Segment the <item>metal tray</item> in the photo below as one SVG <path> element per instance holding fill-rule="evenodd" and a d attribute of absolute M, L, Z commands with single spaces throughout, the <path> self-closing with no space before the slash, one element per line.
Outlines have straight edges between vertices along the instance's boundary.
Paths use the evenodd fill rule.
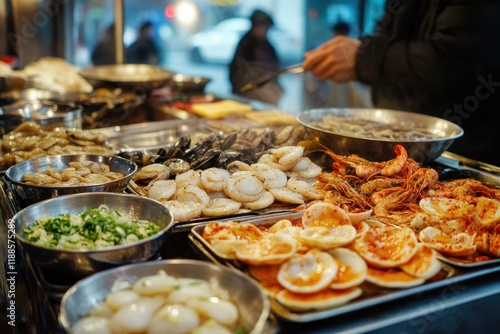
<path fill-rule="evenodd" d="M 183 135 L 208 132 L 208 130 L 204 123 L 196 120 L 169 120 L 165 121 L 149 122 L 136 124 L 95 129 L 97 130 L 86 130 L 90 132 L 98 132 L 108 136 L 108 143 L 114 148 L 121 151 L 151 150 L 166 146 L 174 143 Z"/>
<path fill-rule="evenodd" d="M 441 271 L 438 275 L 438 279 L 432 279 L 421 285 L 416 287 L 405 289 L 388 289 L 379 287 L 367 282 L 364 283 L 360 286 L 363 290 L 363 295 L 345 305 L 334 308 L 318 311 L 297 312 L 290 310 L 277 302 L 274 298 L 270 297 L 271 307 L 273 313 L 279 318 L 288 321 L 302 323 L 326 319 L 336 316 L 360 310 L 383 303 L 417 295 L 421 293 L 453 284 L 491 273 L 500 271 L 500 266 L 484 266 L 472 268 L 458 268 L 451 266 L 443 262 Z M 235 270 L 248 274 L 246 265 L 236 260 L 228 260 L 216 252 L 211 245 L 202 238 L 203 230 L 206 224 L 202 224 L 194 227 L 189 235 L 189 241 L 197 251 L 210 260 L 221 265 L 225 265 Z M 268 226 L 279 219 L 288 218 L 295 218 L 302 213 L 296 213 L 292 214 L 278 214 L 259 219 L 244 220 L 244 222 Z"/>

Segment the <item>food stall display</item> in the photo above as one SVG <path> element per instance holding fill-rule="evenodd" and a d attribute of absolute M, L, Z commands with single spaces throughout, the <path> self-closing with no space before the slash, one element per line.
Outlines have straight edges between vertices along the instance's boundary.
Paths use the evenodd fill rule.
<path fill-rule="evenodd" d="M 1 174 L 2 220 L 14 218 L 18 238 L 24 247 L 17 255 L 27 281 L 34 277 L 41 303 L 49 304 L 51 320 L 42 326 L 58 326 L 57 315 L 60 310 L 63 329 L 79 328 L 88 322 L 93 326 L 110 326 L 116 333 L 134 327 L 136 332 L 156 331 L 160 327 L 174 324 L 164 320 L 182 311 L 185 328 L 218 326 L 217 330 L 239 332 L 244 314 L 236 317 L 239 300 L 226 301 L 227 291 L 205 289 L 207 270 L 224 267 L 224 271 L 253 284 L 258 292 L 266 295 L 258 311 L 268 321 L 258 329 L 270 333 L 290 330 L 290 324 L 312 324 L 310 328 L 296 328 L 304 332 L 336 328 L 334 323 L 321 323 L 336 318 L 354 329 L 364 321 L 341 318 L 373 312 L 376 305 L 404 302 L 405 298 L 430 294 L 453 283 L 485 279 L 499 273 L 500 178 L 494 171 L 452 164 L 458 160 L 445 158 L 448 145 L 462 133 L 460 128 L 438 119 L 414 117 L 411 122 L 424 122 L 410 134 L 387 123 L 367 122 L 369 112 L 346 109 L 306 112 L 295 119 L 279 111 L 259 111 L 240 101 L 234 101 L 235 110 L 215 111 L 221 99 L 201 99 L 190 96 L 183 110 L 190 118 L 116 126 L 79 129 L 60 127 L 49 129 L 28 120 L 2 137 Z M 97 155 L 110 157 L 136 167 L 119 176 L 104 168 L 103 174 L 118 178 L 126 177 L 126 184 L 112 195 L 93 184 L 83 192 L 50 191 L 46 197 L 23 197 L 15 183 L 23 182 L 23 194 L 29 193 L 30 187 L 55 188 L 78 186 L 76 180 L 99 177 L 86 171 L 103 166 L 91 161 L 68 162 L 59 168 L 40 164 L 39 159 L 60 161 L 69 153 L 81 157 Z M 107 273 L 133 272 L 137 268 L 145 278 L 137 277 L 125 287 L 106 286 L 106 293 L 90 303 L 78 289 L 93 293 L 93 287 Z M 213 262 L 198 277 L 158 272 L 156 265 L 174 266 L 169 258 L 190 257 Z M 175 290 L 186 288 L 192 297 L 217 298 L 229 319 L 209 320 L 217 318 L 207 305 L 185 299 Z M 137 243 L 145 257 L 128 261 L 99 257 L 108 248 L 133 249 Z M 120 298 L 133 298 L 135 303 L 148 310 L 149 323 L 128 322 L 130 308 L 122 307 Z M 71 274 L 61 275 L 60 260 L 69 263 L 77 250 L 84 253 L 78 258 L 89 263 L 88 268 L 76 268 L 78 279 L 88 277 L 79 283 Z M 152 205 L 151 215 L 163 210 L 172 218 L 158 227 L 142 222 L 136 211 L 146 215 L 145 205 Z M 123 213 L 112 216 L 103 205 L 108 197 L 123 196 L 112 201 L 128 201 L 120 206 Z M 74 315 L 68 307 L 71 298 L 79 298 L 87 313 Z M 12 171 L 30 163 L 39 168 L 25 173 L 17 181 L 11 177 Z M 78 231 L 78 237 L 44 229 L 44 224 Z M 369 157 L 362 154 L 365 146 L 359 144 L 361 139 L 370 141 L 376 148 Z M 161 298 L 150 291 L 156 281 L 170 282 L 160 288 Z M 377 114 L 398 118 L 399 112 L 370 110 Z M 154 253 L 146 250 L 150 238 L 157 240 Z M 76 98 L 90 100 L 93 93 L 86 92 Z M 52 217 L 39 217 L 46 205 Z M 124 213 L 133 215 L 140 222 L 132 224 Z M 149 102 L 160 90 L 141 97 Z M 203 277 L 194 289 L 189 279 Z M 165 103 L 171 109 L 178 100 L 169 98 Z M 92 223 L 77 217 L 93 214 Z M 71 212 L 59 212 L 55 206 L 71 208 Z M 100 237 L 89 244 L 88 234 Z M 104 99 L 115 97 L 107 92 L 99 96 Z M 92 309 L 91 317 L 76 323 Z M 348 147 L 348 152 L 335 150 L 337 146 Z M 131 99 L 130 107 L 137 108 L 137 100 Z M 63 179 L 63 174 L 72 173 L 70 179 Z M 81 244 L 90 245 L 90 249 L 82 249 Z M 111 271 L 93 274 L 111 267 Z M 99 83 L 108 82 L 99 76 Z"/>

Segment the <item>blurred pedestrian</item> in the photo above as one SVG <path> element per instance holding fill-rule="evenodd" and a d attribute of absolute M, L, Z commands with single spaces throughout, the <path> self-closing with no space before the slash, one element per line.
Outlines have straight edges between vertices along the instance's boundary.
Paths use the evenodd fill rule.
<path fill-rule="evenodd" d="M 249 82 L 262 78 L 279 69 L 279 60 L 275 49 L 268 39 L 268 32 L 274 23 L 272 18 L 268 14 L 261 10 L 255 10 L 250 17 L 251 27 L 249 31 L 241 38 L 229 67 L 229 75 L 233 93 L 245 96 L 246 97 L 263 101 L 270 104 L 277 105 L 282 95 L 283 91 L 281 86 L 277 80 L 272 81 L 257 89 L 245 92 L 240 91 L 242 87 Z"/>
<path fill-rule="evenodd" d="M 101 35 L 91 56 L 92 62 L 95 65 L 101 65 L 114 64 L 116 61 L 115 38 L 115 28 L 113 23 L 107 27 L 102 35 Z"/>
<path fill-rule="evenodd" d="M 154 27 L 152 23 L 146 20 L 141 26 L 139 30 L 139 35 L 136 41 L 131 44 L 126 50 L 126 59 L 127 63 L 145 64 L 149 64 L 154 65 L 158 64 L 159 58 L 159 52 L 158 48 L 154 39 Z"/>

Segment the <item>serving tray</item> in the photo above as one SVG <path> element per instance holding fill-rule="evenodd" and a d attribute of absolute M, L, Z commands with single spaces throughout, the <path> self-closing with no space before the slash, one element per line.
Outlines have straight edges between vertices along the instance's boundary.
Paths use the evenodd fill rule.
<path fill-rule="evenodd" d="M 432 279 L 427 281 L 422 285 L 411 288 L 403 289 L 391 289 L 379 287 L 365 281 L 361 286 L 363 292 L 362 296 L 344 305 L 329 309 L 314 311 L 299 312 L 293 311 L 280 304 L 277 300 L 270 296 L 272 312 L 279 318 L 291 322 L 303 323 L 331 318 L 332 317 L 364 309 L 376 305 L 417 295 L 421 293 L 440 288 L 477 277 L 500 271 L 500 266 L 496 265 L 478 265 L 469 267 L 461 266 L 461 268 L 449 265 L 443 261 L 442 264 L 442 270 Z M 191 244 L 198 253 L 215 263 L 226 266 L 249 275 L 246 265 L 240 261 L 229 259 L 215 250 L 203 237 L 203 231 L 207 223 L 193 227 L 188 237 Z M 258 226 L 266 227 L 281 219 L 295 219 L 300 217 L 302 213 L 284 213 L 272 215 L 255 219 L 248 219 L 243 222 L 255 224 Z"/>

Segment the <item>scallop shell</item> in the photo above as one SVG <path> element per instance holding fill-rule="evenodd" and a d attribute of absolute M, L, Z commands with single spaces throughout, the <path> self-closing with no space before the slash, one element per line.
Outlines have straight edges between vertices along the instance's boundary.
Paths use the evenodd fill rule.
<path fill-rule="evenodd" d="M 346 248 L 338 248 L 328 252 L 334 259 L 337 263 L 339 269 L 336 277 L 330 285 L 330 288 L 339 290 L 340 289 L 348 289 L 359 285 L 365 281 L 367 274 L 367 263 L 355 252 Z"/>
<path fill-rule="evenodd" d="M 353 244 L 354 249 L 369 265 L 380 268 L 393 268 L 401 265 L 409 261 L 417 251 L 417 239 L 414 232 L 410 229 L 406 228 L 378 227 L 380 228 L 373 228 L 361 235 Z"/>
<path fill-rule="evenodd" d="M 330 227 L 338 225 L 352 225 L 349 217 L 345 211 L 339 207 L 333 204 L 320 202 L 313 204 L 307 208 L 304 212 L 302 216 L 302 224 L 304 228 L 317 226 Z"/>
<path fill-rule="evenodd" d="M 416 246 L 418 247 L 416 254 L 405 264 L 399 268 L 409 275 L 425 279 L 429 279 L 436 275 L 441 269 L 441 264 L 437 257 L 436 251 L 424 244 L 420 243 Z"/>
<path fill-rule="evenodd" d="M 294 293 L 305 294 L 317 292 L 329 286 L 337 274 L 338 268 L 337 264 L 330 254 L 314 249 L 305 254 L 297 255 L 292 258 L 282 265 L 278 273 L 278 282 L 286 289 Z"/>
<path fill-rule="evenodd" d="M 419 238 L 421 242 L 443 254 L 461 257 L 472 255 L 476 250 L 477 246 L 474 243 L 474 238 L 465 233 L 460 233 L 453 236 L 448 235 L 436 228 L 428 226 L 419 233 Z"/>
<path fill-rule="evenodd" d="M 304 311 L 328 309 L 331 308 L 341 306 L 362 295 L 362 288 L 357 287 L 346 290 L 342 290 L 324 289 L 316 293 L 310 294 L 297 294 L 287 290 L 283 290 L 277 294 L 276 300 L 291 310 L 298 311 Z"/>
<path fill-rule="evenodd" d="M 337 225 L 339 226 L 327 227 L 319 227 L 321 226 L 307 228 L 301 231 L 299 235 L 300 239 L 306 244 L 312 247 L 316 247 L 325 250 L 346 245 L 352 242 L 356 237 L 357 233 L 355 228 L 350 225 Z"/>

